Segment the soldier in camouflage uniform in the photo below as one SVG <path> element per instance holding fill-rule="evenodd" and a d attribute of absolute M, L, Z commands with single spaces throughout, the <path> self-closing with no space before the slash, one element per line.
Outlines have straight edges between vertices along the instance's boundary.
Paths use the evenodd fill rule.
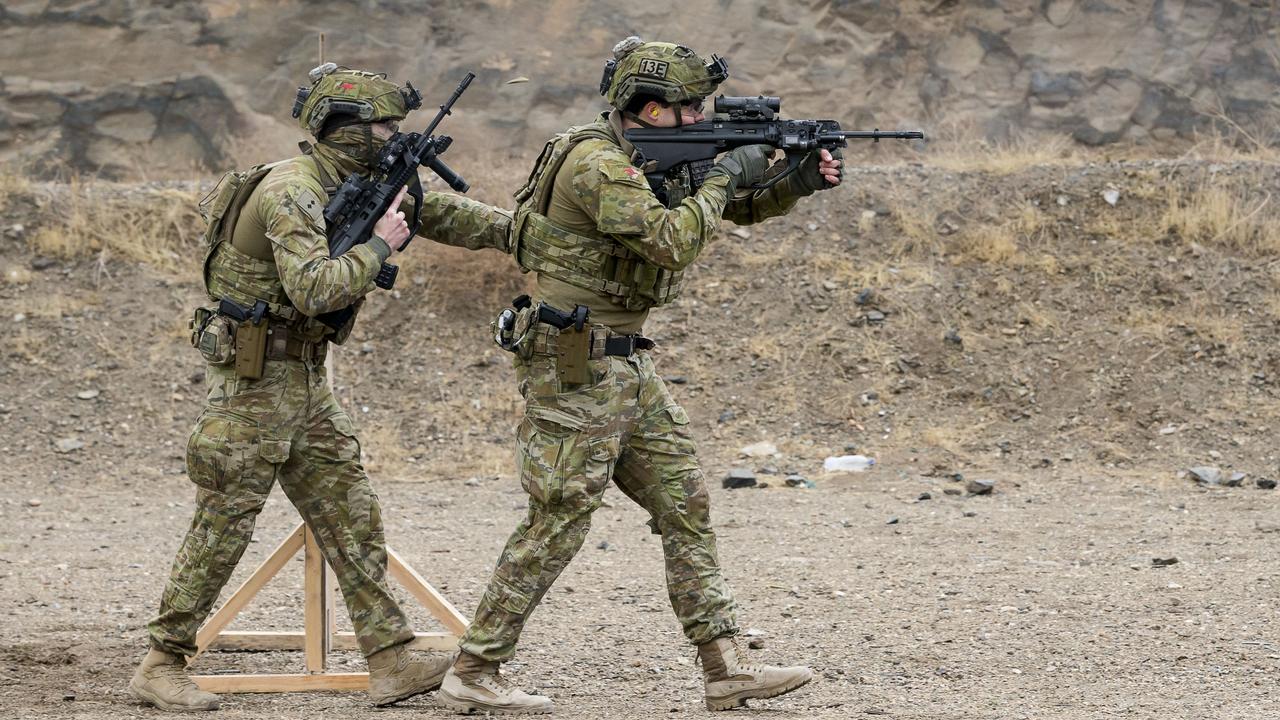
<path fill-rule="evenodd" d="M 277 480 L 310 528 L 339 582 L 361 649 L 370 664 L 370 696 L 380 706 L 437 688 L 451 658 L 419 656 L 406 650 L 414 632 L 385 583 L 387 559 L 379 503 L 360 461 L 360 447 L 351 422 L 329 389 L 323 364 L 328 343 L 345 341 L 355 317 L 334 329 L 315 316 L 359 304 L 372 289 L 381 263 L 410 236 L 403 209 L 392 208 L 381 218 L 368 242 L 335 259 L 329 256 L 322 211 L 330 194 L 348 173 L 366 174 L 380 147 L 417 102 L 416 90 L 403 90 L 383 76 L 326 66 L 313 71 L 310 92 L 294 111 L 301 124 L 318 139 L 303 156 L 227 176 L 200 206 L 209 222 L 203 277 L 209 298 L 216 303 L 227 300 L 250 312 L 255 305 L 262 310 L 260 321 L 238 321 L 213 309 L 199 309 L 193 322 L 193 341 L 207 360 L 207 402 L 187 445 L 188 475 L 197 488 L 196 512 L 176 558 L 156 617 L 148 626 L 152 648 L 130 682 L 136 696 L 165 710 L 205 710 L 218 708 L 218 696 L 197 689 L 185 672 L 186 659 L 197 652 L 196 634 L 250 541 L 256 518 Z M 439 222 L 429 229 L 437 240 L 457 245 L 506 247 L 504 217 L 459 196 L 428 193 L 426 202 Z M 244 347 L 255 330 L 264 342 L 255 352 Z"/>
<path fill-rule="evenodd" d="M 522 270 L 537 272 L 536 298 L 494 324 L 500 343 L 516 352 L 516 375 L 527 406 L 516 436 L 520 480 L 529 497 L 528 515 L 510 537 L 438 696 L 440 703 L 461 712 L 548 713 L 552 701 L 514 689 L 498 672 L 499 664 L 510 659 L 528 616 L 581 546 L 610 481 L 650 513 L 652 530 L 662 536 L 670 603 L 703 664 L 707 708 L 720 710 L 788 692 L 809 682 L 813 673 L 807 668 L 753 665 L 736 641 L 735 603 L 722 575 L 709 514 L 709 496 L 686 415 L 658 375 L 641 330 L 650 309 L 673 301 L 679 295 L 683 271 L 709 243 L 722 219 L 745 225 L 788 213 L 800 198 L 841 182 L 840 160 L 824 150 L 806 156 L 798 171 L 766 190 L 749 190 L 771 172 L 768 146 L 750 146 L 727 153 L 695 189 L 686 168 L 668 177 L 656 196 L 622 132 L 632 126 L 673 126 L 702 120 L 701 103 L 728 75 L 723 60 L 705 62 L 685 46 L 629 38 L 616 46 L 600 89 L 614 109 L 589 125 L 571 129 L 548 143 L 524 188 L 518 191 L 512 231 L 514 252 Z M 589 307 L 589 322 L 574 321 L 575 307 Z"/>

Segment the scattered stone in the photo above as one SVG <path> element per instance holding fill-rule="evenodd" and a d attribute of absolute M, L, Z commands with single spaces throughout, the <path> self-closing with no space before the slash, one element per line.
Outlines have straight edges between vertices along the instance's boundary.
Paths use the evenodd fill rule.
<path fill-rule="evenodd" d="M 874 290 L 868 288 L 864 288 L 859 291 L 855 298 L 855 303 L 860 306 L 864 306 L 870 303 L 874 298 Z"/>
<path fill-rule="evenodd" d="M 374 345 L 370 342 L 363 342 L 360 348 L 360 352 L 363 354 L 369 354 L 373 353 L 375 349 Z"/>
<path fill-rule="evenodd" d="M 963 517 L 969 518 L 976 517 L 977 515 L 976 511 L 963 511 Z"/>
<path fill-rule="evenodd" d="M 29 266 L 34 270 L 41 271 L 51 268 L 57 264 L 57 260 L 48 257 L 40 256 L 32 259 Z"/>
<path fill-rule="evenodd" d="M 77 393 L 76 398 L 83 400 L 92 400 L 100 396 L 100 390 L 96 389 L 87 389 Z"/>
<path fill-rule="evenodd" d="M 732 230 L 730 234 L 738 238 L 743 239 L 750 239 L 751 233 L 747 230 L 743 228 L 739 227 Z"/>
<path fill-rule="evenodd" d="M 927 501 L 932 499 L 931 493 L 927 492 L 923 492 L 917 497 L 917 501 Z"/>
<path fill-rule="evenodd" d="M 867 323 L 883 323 L 887 317 L 883 312 L 876 310 L 870 310 L 864 316 Z"/>
<path fill-rule="evenodd" d="M 77 438 L 62 438 L 54 442 L 55 451 L 59 453 L 68 453 L 85 448 L 85 443 Z"/>
<path fill-rule="evenodd" d="M 610 549 L 611 545 L 607 540 L 602 540 L 597 546 L 598 550 L 606 551 Z"/>
<path fill-rule="evenodd" d="M 192 372 L 189 377 L 189 381 L 193 384 L 199 384 L 205 381 L 205 370 L 198 370 Z"/>
<path fill-rule="evenodd" d="M 785 477 L 786 486 L 807 489 L 812 489 L 816 488 L 816 483 L 803 477 L 804 476 L 792 474 Z"/>
<path fill-rule="evenodd" d="M 1226 479 L 1222 480 L 1222 485 L 1228 487 L 1238 487 L 1242 485 L 1246 475 L 1245 473 L 1236 471 L 1238 472 L 1232 472 Z"/>
<path fill-rule="evenodd" d="M 764 631 L 756 628 L 748 628 L 743 634 L 744 636 L 749 638 L 756 637 L 764 637 L 768 634 Z"/>
<path fill-rule="evenodd" d="M 1116 206 L 1120 198 L 1120 192 L 1116 189 L 1112 188 L 1104 191 L 1102 194 L 1103 199 L 1111 206 Z"/>
<path fill-rule="evenodd" d="M 25 321 L 27 316 L 23 313 L 17 313 L 12 316 L 12 321 L 15 323 L 21 323 Z"/>
<path fill-rule="evenodd" d="M 42 500 L 36 498 L 32 498 L 27 500 L 26 504 L 30 507 L 38 507 L 42 505 Z"/>
<path fill-rule="evenodd" d="M 772 457 L 780 454 L 776 445 L 767 441 L 761 441 L 744 447 L 740 449 L 740 453 L 745 456 L 754 458 L 761 457 Z"/>
<path fill-rule="evenodd" d="M 1280 533 L 1280 523 L 1264 521 L 1258 520 L 1255 526 L 1259 532 L 1266 534 Z"/>
<path fill-rule="evenodd" d="M 25 231 L 25 226 L 20 223 L 14 223 L 5 229 L 4 234 L 11 238 L 21 238 Z"/>
<path fill-rule="evenodd" d="M 679 385 L 684 385 L 688 383 L 688 379 L 687 376 L 679 375 L 664 376 L 664 380 L 669 383 Z"/>
<path fill-rule="evenodd" d="M 888 525 L 894 525 L 899 524 L 900 520 L 899 518 L 895 516 L 888 519 L 886 523 Z"/>
<path fill-rule="evenodd" d="M 64 693 L 62 697 L 63 701 L 71 702 L 76 700 L 77 698 L 76 694 L 72 693 Z"/>
<path fill-rule="evenodd" d="M 1179 561 L 1177 557 L 1170 557 L 1166 558 L 1152 558 L 1151 562 L 1153 567 L 1167 567 L 1178 563 Z"/>
<path fill-rule="evenodd" d="M 1069 201 L 1068 197 L 1064 195 L 1059 195 L 1055 198 L 1058 205 L 1064 207 L 1068 205 Z"/>
<path fill-rule="evenodd" d="M 825 472 L 862 472 L 870 468 L 875 465 L 875 459 L 862 455 L 845 455 L 841 456 L 833 456 L 825 458 L 823 467 Z"/>
<path fill-rule="evenodd" d="M 988 479 L 972 479 L 966 485 L 966 490 L 973 495 L 986 495 L 992 493 L 995 485 L 995 481 Z"/>
<path fill-rule="evenodd" d="M 952 487 L 948 487 L 943 490 L 944 494 L 952 496 L 957 496 L 962 494 L 962 490 L 960 488 Z"/>
<path fill-rule="evenodd" d="M 757 650 L 765 648 L 765 642 L 764 638 L 757 637 L 755 638 L 748 638 L 748 645 L 749 649 L 753 649 Z"/>
<path fill-rule="evenodd" d="M 1268 490 L 1275 489 L 1277 485 L 1277 481 L 1269 478 L 1258 478 L 1256 481 L 1256 486 L 1260 489 Z"/>
<path fill-rule="evenodd" d="M 1197 466 L 1187 470 L 1195 481 L 1203 484 L 1212 485 L 1216 485 L 1220 483 L 1222 475 L 1219 468 L 1210 466 Z"/>
<path fill-rule="evenodd" d="M 718 418 L 718 423 L 722 424 L 731 420 L 735 419 L 736 414 L 732 409 L 729 409 L 722 411 Z"/>
<path fill-rule="evenodd" d="M 737 489 L 757 486 L 757 479 L 755 474 L 752 470 L 744 468 L 732 468 L 722 482 L 725 489 Z"/>
<path fill-rule="evenodd" d="M 1157 432 L 1161 435 L 1169 435 L 1173 434 L 1177 432 L 1179 428 L 1175 425 L 1169 425 L 1162 428 Z"/>
<path fill-rule="evenodd" d="M 760 474 L 775 475 L 779 474 L 779 471 L 777 467 L 773 465 L 767 465 L 759 469 Z"/>
<path fill-rule="evenodd" d="M 956 329 L 949 329 L 944 336 L 944 341 L 958 346 L 963 345 L 963 340 Z"/>
<path fill-rule="evenodd" d="M 821 285 L 825 291 L 835 291 L 839 287 L 837 283 L 827 280 L 829 281 L 823 281 Z"/>
<path fill-rule="evenodd" d="M 478 477 L 471 477 L 464 482 L 464 485 L 470 487 L 478 487 L 481 483 Z"/>

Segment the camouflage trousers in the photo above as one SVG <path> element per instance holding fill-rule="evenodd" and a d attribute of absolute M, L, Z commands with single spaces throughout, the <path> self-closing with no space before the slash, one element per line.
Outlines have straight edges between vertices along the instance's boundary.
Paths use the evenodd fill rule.
<path fill-rule="evenodd" d="M 459 644 L 464 651 L 491 661 L 509 660 L 528 617 L 583 543 L 610 480 L 651 515 L 650 525 L 662 536 L 669 599 L 688 639 L 696 645 L 737 632 L 734 601 L 721 573 L 714 534 L 710 525 L 708 488 L 698 463 L 686 413 L 670 396 L 648 353 L 640 352 L 628 358 L 610 357 L 590 360 L 594 383 L 563 387 L 556 378 L 555 357 L 541 354 L 516 359 L 517 379 L 526 403 L 525 416 L 517 431 L 517 454 L 521 483 L 529 498 L 528 514 L 507 541 L 472 623 Z"/>
<path fill-rule="evenodd" d="M 411 625 L 385 585 L 387 559 L 379 503 L 360 461 L 360 447 L 349 419 L 327 387 L 324 367 L 295 360 L 267 361 L 262 380 L 237 379 L 231 367 L 208 366 L 208 399 L 186 446 L 188 473 L 197 490 L 195 514 L 173 564 L 157 617 L 147 625 L 153 647 L 186 657 L 196 654 L 196 634 L 250 541 L 257 516 L 276 480 L 312 531 L 341 588 L 361 649 L 367 655 L 412 639 Z"/>

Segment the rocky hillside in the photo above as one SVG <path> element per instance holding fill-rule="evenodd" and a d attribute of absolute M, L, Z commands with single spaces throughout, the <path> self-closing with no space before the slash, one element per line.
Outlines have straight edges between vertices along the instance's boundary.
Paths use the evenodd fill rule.
<path fill-rule="evenodd" d="M 614 42 L 629 33 L 685 41 L 704 53 L 719 52 L 732 62 L 727 92 L 782 94 L 789 114 L 839 117 L 850 125 L 923 127 L 941 140 L 972 137 L 1002 139 L 1020 133 L 1065 135 L 1088 146 L 1124 141 L 1172 146 L 1213 125 L 1265 141 L 1273 124 L 1278 73 L 1277 4 L 1266 1 L 1155 0 L 930 1 L 903 3 L 874 0 L 700 0 L 676 4 L 573 0 L 544 3 L 380 0 L 362 3 L 283 3 L 242 0 L 161 3 L 108 0 L 16 1 L 0 7 L 0 160 L 20 160 L 43 175 L 66 169 L 124 177 L 180 176 L 288 153 L 299 135 L 287 116 L 296 87 L 317 60 L 317 34 L 327 33 L 327 59 L 388 72 L 394 80 L 412 80 L 435 101 L 469 68 L 479 74 L 448 130 L 463 139 L 472 159 L 527 155 L 550 133 L 602 106 L 596 91 L 601 62 Z"/>

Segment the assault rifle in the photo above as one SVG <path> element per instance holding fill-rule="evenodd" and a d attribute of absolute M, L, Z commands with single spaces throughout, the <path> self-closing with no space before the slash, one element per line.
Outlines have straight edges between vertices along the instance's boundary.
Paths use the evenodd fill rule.
<path fill-rule="evenodd" d="M 745 145 L 764 144 L 785 151 L 788 165 L 784 171 L 751 188 L 757 190 L 771 187 L 797 170 L 805 154 L 811 150 L 847 147 L 846 139 L 925 139 L 922 131 L 843 131 L 837 121 L 781 119 L 777 117 L 782 98 L 766 96 L 748 97 L 720 96 L 714 99 L 714 112 L 728 114 L 699 122 L 670 128 L 637 128 L 626 130 L 624 135 L 639 151 L 650 187 L 659 195 L 667 173 L 682 165 L 688 165 L 695 189 L 700 187 L 719 154 Z"/>
<path fill-rule="evenodd" d="M 403 186 L 408 186 L 408 194 L 414 201 L 414 214 L 409 226 L 410 236 L 400 251 L 405 249 L 420 227 L 424 196 L 417 168 L 426 166 L 456 191 L 466 193 L 470 185 L 439 158 L 453 143 L 450 136 L 432 134 L 474 78 L 469 71 L 423 133 L 396 133 L 387 140 L 368 179 L 356 173 L 349 174 L 324 209 L 330 257 L 335 258 L 368 241 L 376 224 L 386 212 Z M 354 311 L 349 307 L 317 316 L 326 325 L 337 330 L 345 325 Z M 398 273 L 398 266 L 384 262 L 374 280 L 378 288 L 392 289 Z M 415 109 L 421 105 L 420 95 L 410 86 L 412 92 L 409 109 Z"/>

